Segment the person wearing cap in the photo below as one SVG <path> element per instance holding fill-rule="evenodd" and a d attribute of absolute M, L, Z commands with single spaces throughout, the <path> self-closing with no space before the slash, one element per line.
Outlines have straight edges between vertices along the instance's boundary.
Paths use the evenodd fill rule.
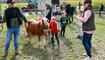
<path fill-rule="evenodd" d="M 22 23 L 22 18 L 26 24 L 27 22 L 27 20 L 26 19 L 18 7 L 14 7 L 14 3 L 16 3 L 11 0 L 7 0 L 7 2 L 8 8 L 4 11 L 4 15 L 2 19 L 1 21 L 0 19 L 0 23 L 5 23 L 6 22 L 7 23 L 7 27 L 6 40 L 5 47 L 5 51 L 3 56 L 7 56 L 9 47 L 10 45 L 10 43 L 12 39 L 12 35 L 14 35 L 14 40 L 15 54 L 18 55 L 22 53 L 18 51 L 18 41 L 20 30 L 20 26 Z"/>
<path fill-rule="evenodd" d="M 87 55 L 90 56 L 85 59 L 86 60 L 91 60 L 92 59 L 91 50 L 92 45 L 91 42 L 92 36 L 96 29 L 95 24 L 95 15 L 93 10 L 92 1 L 90 0 L 85 0 L 84 5 L 85 9 L 84 10 L 84 17 L 83 18 L 78 16 L 76 17 L 79 21 L 83 23 L 82 27 L 84 32 L 82 40 L 83 45 L 87 53 Z"/>
<path fill-rule="evenodd" d="M 59 48 L 59 43 L 58 32 L 57 23 L 55 22 L 56 18 L 54 16 L 51 18 L 51 22 L 49 24 L 50 26 L 49 27 L 51 30 L 52 38 L 51 38 L 53 46 L 54 47 L 55 46 L 54 41 L 54 35 L 57 41 L 58 45 Z"/>

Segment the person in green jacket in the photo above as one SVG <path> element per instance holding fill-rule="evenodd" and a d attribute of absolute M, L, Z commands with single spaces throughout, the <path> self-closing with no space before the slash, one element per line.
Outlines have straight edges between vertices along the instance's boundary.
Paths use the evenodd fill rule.
<path fill-rule="evenodd" d="M 67 25 L 67 21 L 66 12 L 64 11 L 62 11 L 62 17 L 60 18 L 61 26 L 61 36 L 65 36 L 65 29 Z"/>

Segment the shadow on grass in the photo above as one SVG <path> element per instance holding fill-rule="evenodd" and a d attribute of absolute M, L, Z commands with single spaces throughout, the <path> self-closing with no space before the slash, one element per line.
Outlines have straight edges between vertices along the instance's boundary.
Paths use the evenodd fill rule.
<path fill-rule="evenodd" d="M 11 58 L 10 60 L 16 60 L 16 55 L 14 54 Z"/>
<path fill-rule="evenodd" d="M 36 48 L 32 47 L 32 44 L 24 44 L 23 48 L 22 51 L 23 49 L 23 54 L 29 56 L 30 56 L 36 59 L 43 60 L 51 60 L 50 55 L 48 52 L 47 48 L 44 49 L 43 47 L 43 49 L 39 48 L 34 47 Z"/>
<path fill-rule="evenodd" d="M 73 27 L 76 25 L 72 24 L 74 25 L 68 25 L 69 29 L 75 31 L 77 29 Z"/>
<path fill-rule="evenodd" d="M 6 57 L 2 57 L 2 60 L 7 60 L 7 55 Z"/>
<path fill-rule="evenodd" d="M 93 47 L 92 48 L 92 53 L 94 54 L 98 54 L 97 50 Z"/>
<path fill-rule="evenodd" d="M 56 48 L 58 49 L 52 49 L 53 59 L 54 60 L 60 60 L 60 48 Z"/>
<path fill-rule="evenodd" d="M 70 49 L 72 49 L 72 41 L 71 43 L 70 39 L 65 38 L 67 37 L 62 37 L 61 39 L 66 46 Z"/>

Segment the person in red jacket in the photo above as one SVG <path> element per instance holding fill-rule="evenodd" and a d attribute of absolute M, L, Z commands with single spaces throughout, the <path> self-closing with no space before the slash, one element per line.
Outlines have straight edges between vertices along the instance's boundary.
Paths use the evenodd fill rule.
<path fill-rule="evenodd" d="M 59 41 L 58 34 L 57 23 L 55 22 L 56 18 L 54 17 L 52 17 L 51 20 L 50 24 L 49 22 L 50 27 L 49 27 L 51 30 L 52 38 L 51 38 L 53 46 L 54 47 L 55 46 L 54 43 L 54 35 L 57 41 L 58 45 L 59 48 Z"/>

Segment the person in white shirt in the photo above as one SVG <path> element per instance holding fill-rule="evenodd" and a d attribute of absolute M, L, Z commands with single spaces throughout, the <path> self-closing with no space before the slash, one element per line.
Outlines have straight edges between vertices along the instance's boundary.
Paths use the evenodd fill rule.
<path fill-rule="evenodd" d="M 82 39 L 83 34 L 82 27 L 82 22 L 81 22 L 77 20 L 78 33 L 77 39 Z M 82 18 L 83 16 L 83 11 L 81 10 L 79 10 L 79 15 L 78 16 Z"/>
<path fill-rule="evenodd" d="M 79 2 L 79 3 L 76 9 L 77 14 L 79 15 L 79 11 L 81 10 L 84 11 L 84 7 L 82 3 L 83 2 Z"/>
<path fill-rule="evenodd" d="M 77 5 L 76 11 L 78 16 L 83 17 L 84 6 L 83 6 L 82 2 L 79 2 L 78 7 Z M 83 34 L 82 29 L 82 23 L 77 20 L 78 33 L 77 39 L 81 39 Z"/>

